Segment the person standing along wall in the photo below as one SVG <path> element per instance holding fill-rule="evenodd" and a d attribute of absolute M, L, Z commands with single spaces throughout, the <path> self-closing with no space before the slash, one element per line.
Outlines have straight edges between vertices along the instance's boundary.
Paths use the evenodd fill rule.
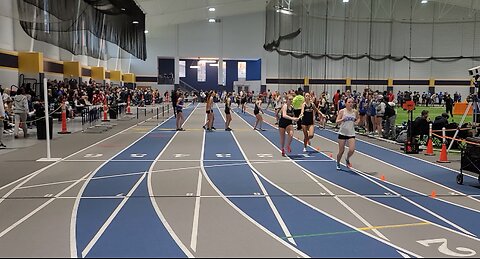
<path fill-rule="evenodd" d="M 2 141 L 3 137 L 4 123 L 5 118 L 6 118 L 5 114 L 5 110 L 2 96 L 3 94 L 3 88 L 0 94 L 0 149 L 6 148 Z"/>
<path fill-rule="evenodd" d="M 18 138 L 20 122 L 22 124 L 23 134 L 24 132 L 24 137 L 27 138 L 28 136 L 26 121 L 27 119 L 27 115 L 29 111 L 28 101 L 26 96 L 25 95 L 25 90 L 24 88 L 20 88 L 16 95 L 14 99 L 14 103 L 15 125 L 15 136 L 16 140 Z"/>

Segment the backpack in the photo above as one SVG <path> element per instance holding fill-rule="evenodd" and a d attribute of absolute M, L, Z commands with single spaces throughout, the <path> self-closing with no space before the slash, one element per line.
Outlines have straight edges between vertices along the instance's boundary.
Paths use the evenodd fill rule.
<path fill-rule="evenodd" d="M 387 118 L 389 118 L 395 115 L 395 110 L 392 106 L 387 103 L 384 104 L 386 104 L 384 116 Z"/>

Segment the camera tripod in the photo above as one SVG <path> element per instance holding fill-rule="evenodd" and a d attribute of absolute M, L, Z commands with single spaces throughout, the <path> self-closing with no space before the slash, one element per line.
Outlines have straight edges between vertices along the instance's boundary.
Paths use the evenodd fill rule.
<path fill-rule="evenodd" d="M 478 93 L 478 86 L 477 82 L 475 83 L 476 87 L 475 88 L 476 90 L 473 96 L 473 100 L 470 101 L 465 111 L 456 131 L 452 141 L 451 142 L 447 151 L 448 152 L 450 151 L 454 143 L 454 141 L 457 137 L 460 132 L 460 130 L 465 121 L 466 118 L 471 108 L 473 108 L 473 127 L 476 131 L 476 132 L 475 136 L 478 137 L 479 132 L 477 128 L 478 119 L 478 113 L 480 113 L 480 104 L 478 98 L 479 98 Z"/>

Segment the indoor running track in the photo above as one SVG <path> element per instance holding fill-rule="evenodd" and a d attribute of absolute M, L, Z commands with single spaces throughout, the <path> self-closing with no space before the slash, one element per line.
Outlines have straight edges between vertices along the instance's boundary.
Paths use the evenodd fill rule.
<path fill-rule="evenodd" d="M 0 257 L 272 257 L 480 257 L 480 225 L 478 221 L 480 209 L 479 186 L 472 177 L 463 187 L 454 184 L 456 172 L 361 141 L 357 142 L 358 153 L 352 161 L 355 168 L 337 171 L 331 157 L 336 155 L 336 133 L 318 129 L 307 153 L 302 153 L 303 145 L 297 138 L 292 145 L 293 153 L 286 157 L 280 155 L 278 129 L 270 111 L 264 115 L 266 132 L 253 131 L 254 118 L 250 111 L 244 114 L 235 109 L 232 125 L 234 132 L 224 132 L 223 106 L 214 106 L 216 132 L 206 132 L 202 129 L 205 119 L 205 105 L 192 105 L 184 111 L 186 132 L 175 132 L 175 119 L 171 118 L 160 124 L 148 122 L 134 126 L 99 143 L 69 156 L 61 161 L 8 185 L 0 187 Z M 428 197 L 433 189 L 438 194 L 437 198 Z M 299 140 L 304 134 L 295 132 Z"/>

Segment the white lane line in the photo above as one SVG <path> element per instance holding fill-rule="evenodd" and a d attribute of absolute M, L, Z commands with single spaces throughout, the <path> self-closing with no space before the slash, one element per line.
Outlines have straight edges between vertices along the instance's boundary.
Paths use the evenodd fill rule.
<path fill-rule="evenodd" d="M 82 178 L 61 191 L 53 197 L 48 199 L 48 201 L 47 201 L 25 216 L 21 219 L 16 222 L 0 233 L 0 238 L 4 236 L 21 224 L 30 218 L 38 212 L 47 206 L 54 201 L 60 196 L 67 192 L 68 191 L 83 180 L 84 179 L 88 177 L 91 173 L 90 171 L 89 173 L 82 177 Z"/>
<path fill-rule="evenodd" d="M 476 237 L 476 236 L 468 231 L 452 222 L 419 204 L 403 196 L 400 198 L 415 206 L 433 216 L 437 218 L 455 228 L 469 235 Z M 401 195 L 398 193 L 384 185 L 373 180 L 366 176 L 366 174 L 354 168 L 350 168 L 358 174 L 369 181 L 381 187 L 395 195 Z"/>
<path fill-rule="evenodd" d="M 303 258 L 310 258 L 309 256 L 291 244 L 282 239 L 260 224 L 253 219 L 239 208 L 229 199 L 222 193 L 209 177 L 202 162 L 201 163 L 202 166 L 201 169 L 204 177 L 215 191 L 219 194 L 222 199 L 241 215 L 250 222 L 266 233 L 268 235 L 296 253 L 299 256 Z M 203 133 L 202 158 L 204 157 L 206 134 L 206 132 Z"/>
<path fill-rule="evenodd" d="M 76 231 L 77 215 L 80 201 L 85 190 L 88 185 L 97 172 L 102 168 L 109 162 L 114 159 L 147 136 L 149 134 L 160 127 L 174 117 L 172 115 L 164 121 L 157 126 L 152 128 L 152 130 L 141 137 L 132 143 L 116 154 L 97 168 L 92 175 L 92 177 L 88 178 L 85 182 L 77 196 L 75 202 L 72 212 L 71 220 L 70 233 L 70 245 L 71 245 L 70 249 L 72 258 L 77 258 L 78 256 L 76 237 Z M 135 125 L 123 131 L 124 132 L 139 126 Z M 104 141 L 98 142 L 100 143 Z M 84 151 L 78 152 L 80 153 Z M 91 147 L 96 145 L 96 144 Z"/>
<path fill-rule="evenodd" d="M 343 201 L 324 185 L 314 178 L 309 171 L 302 169 L 302 172 L 313 181 L 321 188 L 325 190 L 328 194 L 334 197 L 334 199 L 338 202 L 346 209 L 366 226 L 373 229 L 372 231 L 378 236 L 383 239 L 390 241 L 390 240 L 377 229 L 373 228 L 374 226 L 347 204 Z M 280 149 L 277 147 L 270 141 L 261 134 L 258 132 L 261 136 L 271 144 L 276 149 L 280 152 Z M 293 162 L 293 158 L 287 157 L 287 161 L 292 162 Z M 239 116 L 237 117 L 239 117 L 246 123 L 248 124 L 244 119 Z"/>
<path fill-rule="evenodd" d="M 186 247 L 170 225 L 163 214 L 155 198 L 152 181 L 152 177 L 153 169 L 157 162 L 153 162 L 151 165 L 147 174 L 148 175 L 147 182 L 148 191 L 150 198 L 151 203 L 158 216 L 160 220 L 167 230 L 172 238 L 177 244 L 180 248 L 187 256 L 189 258 L 194 258 L 193 254 L 189 251 L 187 247 Z M 177 131 L 156 158 L 155 161 L 161 158 L 171 144 L 177 136 L 179 132 Z M 197 105 L 186 120 L 185 120 L 184 124 L 189 120 L 198 108 L 199 104 Z M 171 169 L 166 171 L 172 171 Z"/>
<path fill-rule="evenodd" d="M 52 167 L 68 159 L 89 149 L 104 142 L 117 136 L 124 132 L 128 131 L 129 130 L 138 126 L 139 125 L 135 125 L 133 126 L 113 135 L 91 145 L 62 159 L 49 165 L 34 172 L 26 176 L 21 178 L 14 182 L 18 182 L 21 181 L 21 183 L 19 184 L 11 190 L 1 198 L 0 199 L 0 204 L 8 197 L 13 193 L 19 188 L 32 179 L 43 172 Z M 8 186 L 12 185 L 13 183 L 10 184 L 6 186 Z M 151 120 L 153 118 L 151 118 L 147 120 Z M 22 182 L 21 179 L 25 179 Z"/>
<path fill-rule="evenodd" d="M 455 228 L 471 236 L 476 237 L 475 235 L 439 215 L 415 202 L 407 198 L 379 183 L 370 179 L 371 176 L 360 171 L 356 169 L 352 169 L 360 175 L 366 179 L 374 183 L 400 197 L 415 206 L 426 212 L 450 225 Z M 465 194 L 452 189 L 443 185 L 422 177 L 418 175 L 412 173 L 406 170 L 390 164 L 369 155 L 362 152 L 356 151 L 360 154 L 391 167 L 395 168 L 408 174 L 419 178 L 431 183 L 442 187 L 460 194 L 463 197 L 468 197 L 480 203 L 480 200 L 475 199 Z M 440 198 L 437 199 L 440 201 L 474 211 L 476 210 L 450 202 L 448 202 Z M 336 143 L 328 138 L 322 136 L 316 133 L 315 134 L 316 136 L 332 143 Z M 410 191 L 421 194 L 420 193 L 398 185 L 390 183 L 400 188 L 407 189 Z M 371 144 L 364 141 L 363 142 L 367 144 Z M 299 140 L 296 138 L 297 141 L 301 141 Z M 396 152 L 395 150 L 391 152 Z M 416 159 L 422 161 L 424 160 Z M 429 164 L 436 165 L 431 163 Z M 273 116 L 267 115 L 271 117 Z M 269 122 L 269 124 L 273 127 Z M 386 150 L 388 149 L 382 148 Z"/>
<path fill-rule="evenodd" d="M 292 235 L 286 224 L 268 193 L 266 189 L 259 178 L 257 174 L 259 174 L 258 170 L 251 164 L 245 152 L 241 146 L 238 140 L 233 132 L 230 132 L 235 142 L 246 162 L 249 166 L 254 177 L 264 196 L 280 226 L 283 232 L 285 237 L 288 237 L 289 242 L 296 246 L 297 244 L 292 236 Z M 221 115 L 224 121 L 226 121 L 226 119 L 217 104 L 217 108 Z"/>
<path fill-rule="evenodd" d="M 293 195 L 260 174 L 260 176 L 280 190 L 285 193 L 292 196 L 295 199 L 299 201 L 309 207 L 327 216 L 332 219 L 345 225 L 353 229 L 359 229 L 352 225 L 335 217 L 331 215 L 303 200 L 298 197 L 294 196 Z M 362 234 L 366 235 L 383 243 L 394 248 L 405 252 L 413 255 L 416 257 L 421 257 L 406 249 L 400 247 L 386 240 L 377 237 L 363 230 L 359 230 Z M 279 151 L 278 147 L 262 134 L 260 132 L 256 132 L 261 136 L 269 143 Z M 304 171 L 308 171 L 297 163 L 297 162 L 289 158 L 292 162 Z M 241 117 L 242 116 L 236 115 L 249 126 L 250 124 Z M 274 128 L 271 124 L 267 122 L 267 123 Z M 349 190 L 347 191 L 353 193 Z M 346 190 L 348 189 L 342 188 Z"/>
<path fill-rule="evenodd" d="M 129 199 L 137 189 L 145 178 L 146 175 L 143 175 L 136 183 L 133 187 L 129 192 L 127 196 L 128 197 L 123 198 L 122 201 L 117 207 L 100 229 L 88 244 L 82 252 L 82 257 L 85 258 L 109 226 L 127 202 Z"/>
<path fill-rule="evenodd" d="M 411 256 L 409 256 L 409 255 L 397 250 L 398 253 L 404 258 L 411 258 Z"/>
<path fill-rule="evenodd" d="M 417 178 L 421 179 L 440 187 L 453 192 L 457 193 L 462 196 L 469 197 L 473 200 L 477 202 L 480 202 L 480 200 L 473 198 L 473 195 L 468 195 L 457 190 L 451 188 L 442 184 L 429 179 L 411 172 L 399 167 L 386 162 L 365 153 L 357 151 L 360 154 L 379 162 L 396 169 L 406 173 Z M 410 156 L 404 155 L 408 158 L 414 158 L 420 161 L 428 163 L 433 165 L 437 165 L 432 163 L 425 160 L 422 160 L 412 156 Z M 315 133 L 315 135 L 316 135 L 321 138 L 331 142 L 334 143 L 334 142 L 327 138 Z M 381 148 L 380 146 L 363 141 L 362 142 Z M 439 165 L 436 166 L 447 169 L 453 172 L 457 172 L 455 171 Z M 390 151 L 394 153 L 398 152 L 391 150 L 388 151 Z M 336 132 L 329 130 L 330 131 L 334 133 Z M 383 148 L 382 149 L 386 150 L 388 149 Z"/>
<path fill-rule="evenodd" d="M 337 196 L 334 196 L 333 192 L 315 178 L 312 176 L 310 172 L 305 171 L 301 170 L 318 185 L 325 190 L 326 190 L 329 195 L 333 195 L 335 200 L 338 202 L 351 213 L 359 220 L 369 228 L 371 228 L 374 233 L 381 238 L 386 239 L 384 240 L 391 241 L 377 229 L 373 228 L 375 227 L 365 219 L 342 200 Z"/>
<path fill-rule="evenodd" d="M 119 162 L 199 162 L 202 160 L 181 160 L 171 159 L 168 159 L 164 160 L 156 160 L 158 161 L 152 160 L 119 160 L 111 161 L 112 163 Z M 275 160 L 271 159 L 273 160 L 250 160 L 251 162 L 278 163 L 283 163 L 288 162 L 290 161 L 280 160 Z M 69 160 L 67 161 L 63 161 L 66 162 L 104 162 L 109 160 Z M 230 159 L 232 160 L 204 160 L 204 162 L 240 162 L 245 160 L 236 160 Z M 324 159 L 326 160 L 307 160 L 310 162 L 332 162 L 332 160 L 328 159 L 330 160 Z"/>
<path fill-rule="evenodd" d="M 288 237 L 289 242 L 296 246 L 297 246 L 297 244 L 292 236 L 292 235 L 283 219 L 275 205 L 272 200 L 263 184 L 256 173 L 252 170 L 251 171 L 264 195 L 277 220 L 279 223 L 283 231 L 285 236 Z"/>
<path fill-rule="evenodd" d="M 202 177 L 202 173 L 203 172 L 199 171 L 198 181 L 197 185 L 197 189 L 195 205 L 192 230 L 191 242 L 190 246 L 195 253 L 197 248 L 198 230 L 199 225 L 200 207 L 201 195 Z"/>

